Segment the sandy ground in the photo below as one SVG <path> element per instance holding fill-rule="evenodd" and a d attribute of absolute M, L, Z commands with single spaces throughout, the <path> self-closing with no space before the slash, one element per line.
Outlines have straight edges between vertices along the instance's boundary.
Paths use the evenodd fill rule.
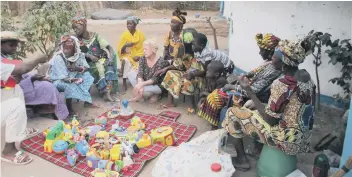
<path fill-rule="evenodd" d="M 1 176 L 6 177 L 45 177 L 49 176 L 54 177 L 73 177 L 79 175 L 52 164 L 40 158 L 33 156 L 35 161 L 26 166 L 26 171 L 23 166 L 18 166 L 2 163 L 1 168 Z M 98 32 L 109 41 L 112 46 L 116 48 L 119 40 L 119 36 L 126 28 L 124 22 L 89 21 L 89 30 Z M 326 132 L 335 128 L 336 121 L 332 117 L 342 117 L 342 112 L 334 110 L 325 109 L 317 114 L 317 127 L 314 134 L 313 142 L 317 142 Z M 178 107 L 169 109 L 183 114 L 177 121 L 186 124 L 197 125 L 197 131 L 194 137 L 198 136 L 204 132 L 210 130 L 210 125 L 205 121 L 194 115 L 187 115 L 187 108 L 190 107 L 190 101 L 186 98 L 185 104 L 182 99 L 178 100 Z M 106 103 L 98 96 L 97 92 L 93 90 L 93 100 L 103 107 L 99 109 L 84 109 L 82 103 L 75 103 L 74 107 L 84 122 L 92 119 L 113 106 L 111 103 Z M 156 38 L 160 48 L 158 54 L 162 55 L 163 36 L 169 31 L 169 24 L 165 23 L 161 24 L 141 24 L 137 27 L 144 32 L 147 38 Z M 217 28 L 218 40 L 220 50 L 227 50 L 228 44 L 228 29 L 226 21 L 217 20 L 213 25 Z M 185 27 L 192 27 L 207 35 L 211 46 L 214 46 L 212 32 L 209 28 L 208 24 L 204 21 L 195 21 L 186 24 Z M 155 22 L 165 20 L 164 17 L 169 17 L 170 11 L 159 11 L 153 14 L 147 9 L 135 13 L 143 19 L 147 19 L 154 18 Z M 55 124 L 55 121 L 47 117 L 39 117 L 28 121 L 29 127 L 35 127 L 42 130 Z M 316 153 L 299 156 L 299 167 L 306 175 L 310 175 L 311 171 L 311 165 Z M 136 110 L 153 114 L 157 114 L 162 111 L 155 109 L 160 102 L 155 104 L 133 103 L 130 105 Z M 147 163 L 139 176 L 142 177 L 149 177 L 156 161 L 157 160 L 153 160 Z M 237 171 L 234 176 L 243 177 L 250 177 L 255 176 L 255 160 L 251 161 L 253 167 L 250 171 L 245 173 Z M 215 20 L 218 12 L 201 12 L 201 19 L 205 16 L 212 16 Z M 120 95 L 120 99 L 127 99 L 131 98 L 131 85 L 125 95 Z M 189 16 L 193 17 L 196 12 L 189 12 Z M 122 84 L 120 79 L 120 89 Z M 165 97 L 162 101 L 166 102 Z"/>

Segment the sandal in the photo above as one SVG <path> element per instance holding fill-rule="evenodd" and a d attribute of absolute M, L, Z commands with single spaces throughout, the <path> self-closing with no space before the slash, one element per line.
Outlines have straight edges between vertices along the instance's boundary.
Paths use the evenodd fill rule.
<path fill-rule="evenodd" d="M 28 139 L 34 136 L 35 136 L 41 132 L 37 129 L 33 128 L 26 128 L 25 133 L 24 131 L 25 137 L 25 139 Z"/>
<path fill-rule="evenodd" d="M 32 157 L 31 157 L 23 152 L 21 151 L 19 151 L 14 155 L 14 159 L 12 160 L 7 159 L 3 157 L 1 157 L 1 161 L 7 162 L 12 164 L 19 165 L 24 165 L 28 164 L 33 161 Z M 27 161 L 24 160 L 27 159 Z"/>

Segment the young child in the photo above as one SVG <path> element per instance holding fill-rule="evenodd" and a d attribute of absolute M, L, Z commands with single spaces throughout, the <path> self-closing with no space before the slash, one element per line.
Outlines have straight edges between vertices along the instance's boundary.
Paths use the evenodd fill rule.
<path fill-rule="evenodd" d="M 221 109 L 228 99 L 228 95 L 219 88 L 222 88 L 225 84 L 226 86 L 227 82 L 226 77 L 223 76 L 224 65 L 219 61 L 212 61 L 208 64 L 207 68 L 206 77 L 206 86 L 205 91 L 201 93 L 201 97 L 199 102 L 198 105 L 199 109 L 198 112 L 198 116 L 202 117 L 203 118 L 213 125 L 214 130 L 217 126 L 219 121 L 219 117 Z"/>
<path fill-rule="evenodd" d="M 195 54 L 194 55 L 196 59 L 202 62 L 205 66 L 207 69 L 207 65 L 212 61 L 219 61 L 224 65 L 225 73 L 229 73 L 231 74 L 234 68 L 234 64 L 233 63 L 230 59 L 228 55 L 221 51 L 212 49 L 208 47 L 207 46 L 208 41 L 206 36 L 205 35 L 201 33 L 197 33 L 192 43 L 193 50 Z"/>

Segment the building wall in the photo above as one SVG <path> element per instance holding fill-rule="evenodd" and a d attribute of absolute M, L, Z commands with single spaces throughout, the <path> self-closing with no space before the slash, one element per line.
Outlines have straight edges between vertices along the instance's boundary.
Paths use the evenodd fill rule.
<path fill-rule="evenodd" d="M 248 71 L 260 64 L 262 60 L 258 53 L 259 51 L 254 38 L 256 33 L 272 33 L 283 39 L 295 39 L 300 38 L 312 30 L 331 33 L 333 39 L 351 39 L 352 19 L 352 2 L 249 2 L 225 1 L 223 15 L 230 20 L 229 41 L 229 56 L 240 70 Z M 322 59 L 323 63 L 319 68 L 321 93 L 328 96 L 332 96 L 338 93 L 343 93 L 341 89 L 337 86 L 328 82 L 332 78 L 339 75 L 341 66 L 336 66 L 328 64 L 329 58 L 325 53 Z M 308 71 L 316 83 L 315 73 L 315 69 L 312 56 L 308 56 L 306 61 L 299 67 Z"/>

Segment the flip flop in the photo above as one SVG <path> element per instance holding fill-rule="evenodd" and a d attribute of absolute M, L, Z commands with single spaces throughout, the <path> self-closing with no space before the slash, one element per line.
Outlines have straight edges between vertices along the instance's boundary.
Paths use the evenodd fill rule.
<path fill-rule="evenodd" d="M 18 151 L 14 156 L 14 159 L 12 160 L 7 159 L 3 157 L 1 157 L 1 161 L 2 161 L 13 164 L 18 165 L 24 165 L 28 164 L 33 161 L 33 158 L 28 155 L 23 153 L 22 151 Z M 27 157 L 28 159 L 28 160 L 24 162 L 23 162 Z"/>
<path fill-rule="evenodd" d="M 28 139 L 34 136 L 35 136 L 41 132 L 37 129 L 33 128 L 26 128 L 25 132 L 23 133 L 27 136 L 23 139 Z"/>

